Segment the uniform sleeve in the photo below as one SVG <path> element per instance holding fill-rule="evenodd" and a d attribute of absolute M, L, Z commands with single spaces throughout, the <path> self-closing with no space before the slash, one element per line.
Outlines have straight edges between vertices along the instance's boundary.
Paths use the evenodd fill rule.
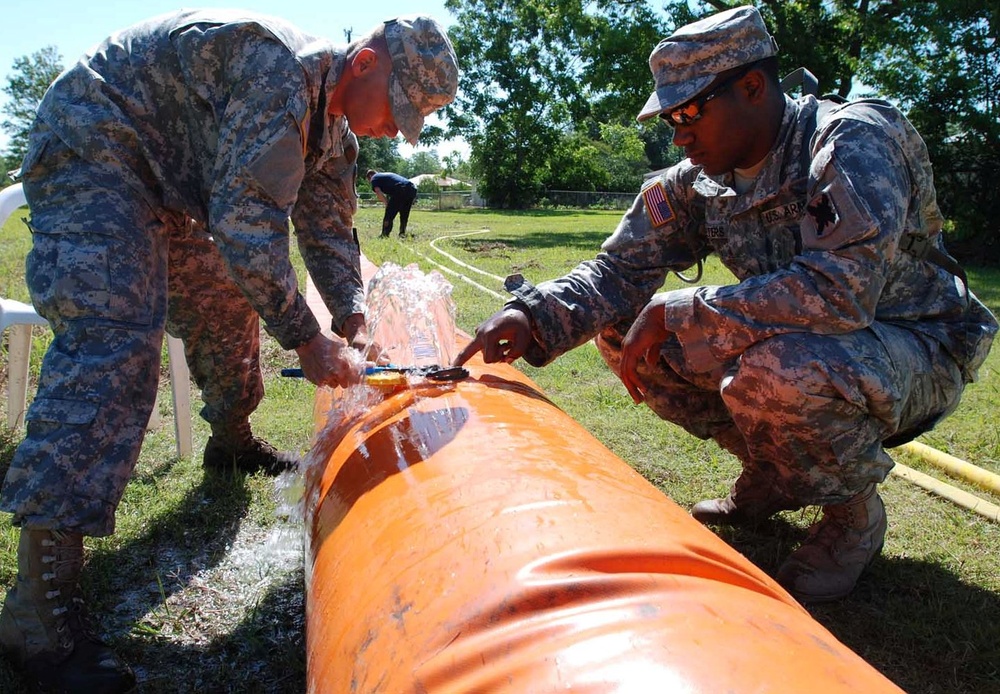
<path fill-rule="evenodd" d="M 685 236 L 684 228 L 693 222 L 685 185 L 674 169 L 646 184 L 595 258 L 581 263 L 566 276 L 534 286 L 517 276 L 508 277 L 507 289 L 514 295 L 514 300 L 530 310 L 535 338 L 524 357 L 530 364 L 540 366 L 592 338 L 606 327 L 622 321 L 631 321 L 665 281 L 668 272 L 686 270 L 698 260 Z"/>
<path fill-rule="evenodd" d="M 287 350 L 306 343 L 319 332 L 319 326 L 300 291 L 289 255 L 289 217 L 304 177 L 304 121 L 307 111 L 305 77 L 290 51 L 280 43 L 260 36 L 231 46 L 225 76 L 231 93 L 223 113 L 218 114 L 219 130 L 218 152 L 208 204 L 210 228 L 233 278 L 265 323 L 265 328 Z"/>
<path fill-rule="evenodd" d="M 873 321 L 891 263 L 898 253 L 910 190 L 910 180 L 904 156 L 896 144 L 875 125 L 843 117 L 827 128 L 814 147 L 807 190 L 807 210 L 800 224 L 802 251 L 788 267 L 778 272 L 752 277 L 732 286 L 698 288 L 672 292 L 666 305 L 666 328 L 678 336 L 692 369 L 707 371 L 738 356 L 753 344 L 776 334 L 794 332 L 837 334 L 863 329 Z"/>
<path fill-rule="evenodd" d="M 329 159 L 320 170 L 308 175 L 303 183 L 292 217 L 300 249 L 308 270 L 322 299 L 331 313 L 334 331 L 342 335 L 340 328 L 346 318 L 355 313 L 364 313 L 365 301 L 360 264 L 360 250 L 353 232 L 353 220 L 358 206 L 356 189 L 358 144 L 356 136 L 347 129 L 346 122 L 341 120 L 344 151 L 342 156 Z"/>

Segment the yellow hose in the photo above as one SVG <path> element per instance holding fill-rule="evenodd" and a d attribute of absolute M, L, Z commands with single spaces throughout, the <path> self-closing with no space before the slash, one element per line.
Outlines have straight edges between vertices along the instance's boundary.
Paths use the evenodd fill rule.
<path fill-rule="evenodd" d="M 943 470 L 949 475 L 969 481 L 986 490 L 1000 495 L 1000 476 L 914 440 L 901 446 L 900 448 Z"/>
<path fill-rule="evenodd" d="M 896 462 L 892 470 L 892 473 L 921 487 L 951 501 L 956 504 L 994 521 L 1000 522 L 1000 507 L 944 482 Z"/>

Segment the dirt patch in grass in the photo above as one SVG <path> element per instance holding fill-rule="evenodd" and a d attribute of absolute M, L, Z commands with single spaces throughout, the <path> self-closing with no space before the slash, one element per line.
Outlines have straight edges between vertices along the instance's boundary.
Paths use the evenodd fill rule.
<path fill-rule="evenodd" d="M 501 258 L 505 259 L 510 257 L 510 246 L 503 242 L 491 241 L 465 240 L 457 242 L 459 246 L 469 253 L 477 256 L 486 257 Z"/>

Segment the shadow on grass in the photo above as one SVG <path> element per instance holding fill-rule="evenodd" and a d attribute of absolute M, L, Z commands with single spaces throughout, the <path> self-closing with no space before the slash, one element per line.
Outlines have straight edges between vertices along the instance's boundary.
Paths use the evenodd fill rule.
<path fill-rule="evenodd" d="M 873 563 L 849 597 L 831 604 L 806 606 L 812 616 L 851 649 L 909 694 L 1000 694 L 1000 595 L 963 581 L 937 563 L 907 558 L 881 556 Z M 773 577 L 783 559 L 805 539 L 805 530 L 778 517 L 754 529 L 719 528 L 719 536 Z"/>
<path fill-rule="evenodd" d="M 246 615 L 237 626 L 214 638 L 187 639 L 161 635 L 135 627 L 152 610 L 164 611 L 166 598 L 192 585 L 197 577 L 214 568 L 228 555 L 252 502 L 246 478 L 241 475 L 210 473 L 148 534 L 129 545 L 94 560 L 119 564 L 114 573 L 118 585 L 109 590 L 112 596 L 128 595 L 127 609 L 115 608 L 115 632 L 123 634 L 118 643 L 122 657 L 135 665 L 141 692 L 302 692 L 305 688 L 304 619 L 302 569 L 283 577 L 252 604 L 234 605 L 232 599 L 218 609 L 240 609 Z M 233 589 L 230 585 L 200 585 L 192 600 L 168 608 L 179 613 L 162 619 L 183 632 L 187 622 L 195 632 L 202 630 L 214 620 L 212 594 Z M 133 576 L 157 576 L 156 584 L 135 587 Z"/>
<path fill-rule="evenodd" d="M 191 692 L 301 694 L 306 691 L 305 630 L 302 571 L 298 570 L 272 586 L 252 608 L 244 621 L 227 634 L 203 646 L 183 646 L 167 638 L 151 637 L 134 637 L 121 644 L 121 655 L 135 663 L 140 682 L 139 691 L 145 694 L 185 694 Z"/>
<path fill-rule="evenodd" d="M 119 655 L 135 669 L 141 693 L 222 692 L 304 692 L 305 684 L 303 581 L 301 566 L 283 576 L 250 605 L 227 605 L 246 615 L 233 629 L 230 622 L 212 630 L 212 620 L 222 621 L 203 600 L 207 595 L 227 593 L 228 585 L 204 585 L 201 577 L 227 557 L 252 501 L 246 478 L 240 475 L 206 474 L 170 512 L 152 520 L 146 533 L 117 547 L 97 547 L 90 552 L 83 580 L 92 615 Z M 28 691 L 20 677 L 0 658 L 0 692 L 18 694 Z M 201 588 L 190 601 L 166 606 L 167 599 L 196 583 Z M 146 616 L 155 613 L 182 637 L 156 633 Z M 169 474 L 171 463 L 157 468 L 153 476 Z M 211 634 L 225 629 L 225 633 L 211 639 Z"/>

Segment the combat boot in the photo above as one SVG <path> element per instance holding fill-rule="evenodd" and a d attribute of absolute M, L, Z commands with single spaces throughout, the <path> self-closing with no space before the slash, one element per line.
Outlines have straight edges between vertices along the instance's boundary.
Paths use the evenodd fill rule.
<path fill-rule="evenodd" d="M 83 561 L 82 534 L 73 532 L 21 529 L 18 550 L 18 571 L 15 585 L 7 594 L 0 616 L 0 648 L 30 679 L 40 691 L 79 694 L 116 694 L 132 691 L 135 686 L 134 674 L 95 633 L 79 587 L 79 578 Z"/>
<path fill-rule="evenodd" d="M 776 578 L 795 598 L 804 603 L 820 603 L 842 598 L 852 591 L 862 573 L 878 555 L 883 547 L 887 524 L 884 505 L 873 483 L 861 493 L 843 503 L 824 507 L 824 517 L 810 529 L 808 538 L 779 568 Z"/>
<path fill-rule="evenodd" d="M 242 422 L 236 425 L 222 426 L 213 425 L 213 433 L 206 445 L 203 457 L 203 467 L 215 471 L 241 472 L 250 474 L 261 471 L 268 475 L 275 476 L 283 472 L 298 469 L 299 457 L 290 453 L 280 452 L 267 442 L 252 435 L 249 422 Z"/>
<path fill-rule="evenodd" d="M 768 476 L 757 470 L 745 467 L 726 497 L 698 502 L 691 508 L 691 515 L 702 524 L 725 525 L 752 525 L 763 521 L 780 511 L 797 509 L 802 507 L 780 493 L 771 482 Z"/>

